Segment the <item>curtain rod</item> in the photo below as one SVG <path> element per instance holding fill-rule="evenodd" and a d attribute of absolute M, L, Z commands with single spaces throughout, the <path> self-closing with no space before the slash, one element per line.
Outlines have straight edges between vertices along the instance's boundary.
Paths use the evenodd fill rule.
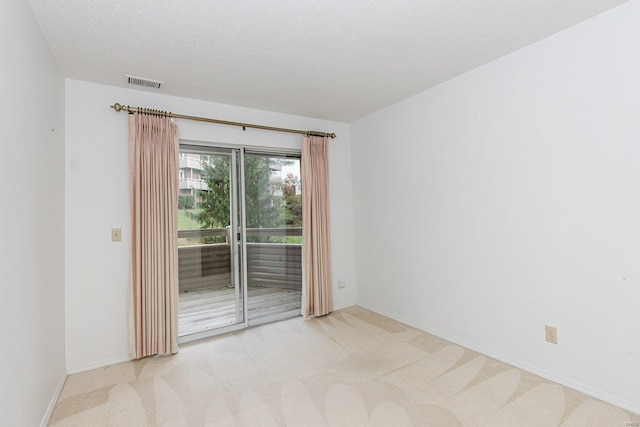
<path fill-rule="evenodd" d="M 303 135 L 336 138 L 336 134 L 316 131 L 307 131 L 292 129 L 273 127 L 253 124 L 229 121 L 193 116 L 179 114 L 163 111 L 137 107 L 124 106 L 118 103 L 114 103 L 116 104 L 109 106 L 117 112 L 124 110 L 130 113 L 139 113 L 190 120 L 203 122 L 212 123 L 242 127 L 243 129 L 250 128 L 281 132 L 301 134 Z"/>

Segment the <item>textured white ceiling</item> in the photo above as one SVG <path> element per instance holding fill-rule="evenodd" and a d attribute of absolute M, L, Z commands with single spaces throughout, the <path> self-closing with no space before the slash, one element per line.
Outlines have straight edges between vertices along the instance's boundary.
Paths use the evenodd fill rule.
<path fill-rule="evenodd" d="M 165 81 L 161 93 L 313 117 L 349 122 L 435 85 L 625 2 L 621 0 L 288 0 L 269 1 L 249 0 L 174 0 L 169 2 L 154 0 L 29 0 L 64 75 L 69 78 L 127 87 L 124 73 Z"/>

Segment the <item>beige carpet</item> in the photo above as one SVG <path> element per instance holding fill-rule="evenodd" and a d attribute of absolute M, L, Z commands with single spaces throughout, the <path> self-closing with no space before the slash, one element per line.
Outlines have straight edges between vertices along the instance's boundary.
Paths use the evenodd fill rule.
<path fill-rule="evenodd" d="M 640 418 L 623 410 L 363 309 L 352 307 L 320 319 L 305 321 L 299 318 L 267 325 L 181 347 L 179 355 L 125 363 L 69 376 L 51 419 L 52 426 L 392 426 L 621 426 L 632 424 Z"/>

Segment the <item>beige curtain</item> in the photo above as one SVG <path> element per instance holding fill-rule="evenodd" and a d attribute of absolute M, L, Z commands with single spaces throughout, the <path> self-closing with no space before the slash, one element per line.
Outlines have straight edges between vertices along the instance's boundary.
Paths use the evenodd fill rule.
<path fill-rule="evenodd" d="M 129 116 L 129 157 L 132 245 L 130 312 L 130 353 L 132 360 L 156 354 L 177 354 L 177 302 L 178 296 L 177 231 L 178 159 L 179 147 L 177 126 L 170 119 L 136 113 Z"/>
<path fill-rule="evenodd" d="M 303 280 L 302 303 L 302 314 L 306 320 L 312 315 L 317 316 L 325 315 L 333 311 L 332 285 L 330 251 L 330 236 L 328 178 L 328 147 L 327 138 L 311 136 L 305 136 L 303 140 L 301 170 L 303 217 Z"/>

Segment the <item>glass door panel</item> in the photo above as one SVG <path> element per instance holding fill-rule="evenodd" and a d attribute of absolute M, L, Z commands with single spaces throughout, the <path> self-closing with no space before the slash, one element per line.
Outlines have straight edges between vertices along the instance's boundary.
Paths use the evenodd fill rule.
<path fill-rule="evenodd" d="M 239 149 L 212 149 L 204 147 L 181 145 L 179 161 L 178 244 L 179 279 L 179 337 L 200 336 L 244 322 L 244 299 L 240 268 L 238 228 L 240 214 L 239 201 Z"/>
<path fill-rule="evenodd" d="M 245 234 L 246 243 L 247 307 L 249 324 L 261 323 L 300 314 L 302 281 L 302 213 L 299 157 L 294 157 L 254 153 L 246 153 L 244 157 L 244 196 L 246 221 Z"/>

